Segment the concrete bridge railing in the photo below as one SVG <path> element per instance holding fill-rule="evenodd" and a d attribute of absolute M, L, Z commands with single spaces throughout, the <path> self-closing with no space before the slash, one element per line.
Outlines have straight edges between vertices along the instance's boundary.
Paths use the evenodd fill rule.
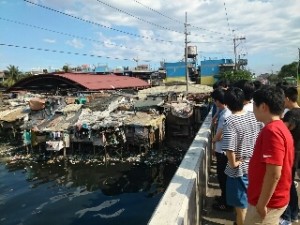
<path fill-rule="evenodd" d="M 209 178 L 208 171 L 210 166 L 211 152 L 211 111 L 210 111 L 185 156 L 169 185 L 152 216 L 148 224 L 149 225 L 197 225 L 201 224 L 201 214 L 207 192 L 208 178 Z"/>

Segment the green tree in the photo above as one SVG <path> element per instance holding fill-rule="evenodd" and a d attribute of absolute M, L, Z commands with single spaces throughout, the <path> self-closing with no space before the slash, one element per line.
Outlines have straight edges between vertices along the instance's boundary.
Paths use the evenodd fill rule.
<path fill-rule="evenodd" d="M 271 84 L 275 84 L 279 82 L 280 80 L 278 76 L 279 75 L 273 74 L 272 74 L 268 76 L 267 79 L 270 83 Z"/>
<path fill-rule="evenodd" d="M 4 82 L 3 85 L 6 87 L 10 87 L 16 83 L 21 77 L 22 73 L 23 72 L 19 71 L 18 67 L 17 67 L 13 65 L 9 65 L 7 68 L 7 70 L 5 74 L 7 78 Z"/>
<path fill-rule="evenodd" d="M 30 72 L 25 72 L 22 76 L 22 78 L 20 79 L 22 79 L 33 76 L 34 75 Z"/>
<path fill-rule="evenodd" d="M 281 69 L 278 74 L 279 79 L 282 79 L 286 77 L 295 77 L 296 79 L 297 70 L 297 66 L 298 62 L 292 62 L 292 63 L 285 65 L 282 66 Z"/>
<path fill-rule="evenodd" d="M 253 76 L 251 72 L 247 70 L 234 70 L 232 71 L 226 71 L 220 75 L 221 80 L 222 79 L 226 79 L 230 81 L 230 82 L 234 82 L 240 80 L 246 79 L 247 80 L 252 80 L 253 78 Z"/>
<path fill-rule="evenodd" d="M 63 71 L 67 73 L 68 72 L 70 71 L 70 67 L 68 65 L 64 65 L 62 69 L 63 69 Z"/>

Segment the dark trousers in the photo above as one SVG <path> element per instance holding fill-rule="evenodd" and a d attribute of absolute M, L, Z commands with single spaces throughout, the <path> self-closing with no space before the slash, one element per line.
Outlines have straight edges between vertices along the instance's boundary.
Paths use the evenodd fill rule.
<path fill-rule="evenodd" d="M 282 215 L 281 218 L 285 220 L 291 221 L 292 220 L 296 220 L 298 217 L 299 210 L 298 199 L 297 191 L 295 185 L 294 181 L 295 179 L 295 175 L 296 169 L 297 168 L 293 167 L 292 172 L 292 183 L 290 191 L 290 200 L 288 205 L 286 209 Z"/>
<path fill-rule="evenodd" d="M 227 176 L 224 172 L 227 165 L 228 160 L 226 155 L 222 153 L 215 152 L 215 154 L 217 162 L 217 176 L 219 184 L 221 191 L 221 203 L 227 205 L 226 198 L 226 184 Z"/>

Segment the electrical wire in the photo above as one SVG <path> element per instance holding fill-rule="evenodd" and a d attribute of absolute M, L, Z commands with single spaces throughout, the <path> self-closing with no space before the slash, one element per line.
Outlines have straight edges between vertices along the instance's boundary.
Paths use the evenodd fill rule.
<path fill-rule="evenodd" d="M 109 29 L 137 37 L 158 41 L 171 43 L 175 43 L 172 41 L 167 41 L 140 35 L 135 34 L 120 30 L 109 27 L 95 22 L 80 18 L 81 17 L 74 16 L 63 12 L 46 6 L 35 3 L 28 0 L 23 0 L 26 2 L 42 8 L 45 9 L 59 13 L 63 15 L 71 17 L 78 20 Z M 57 50 L 45 49 L 33 47 L 22 46 L 2 43 L 1 46 L 20 48 L 34 50 L 44 51 L 57 53 L 61 53 L 78 55 L 94 57 L 103 58 L 132 61 L 132 59 L 128 59 L 126 58 L 124 59 L 116 57 L 104 56 L 74 52 L 70 52 Z M 126 46 L 120 45 L 115 45 L 111 43 L 107 43 L 99 41 L 94 40 L 89 38 L 82 37 L 75 35 L 57 31 L 52 30 L 45 28 L 16 21 L 14 21 L 3 18 L 0 17 L 0 19 L 4 20 L 4 21 L 16 23 L 21 25 L 28 26 L 34 28 L 39 29 L 56 33 L 73 37 L 85 40 L 92 41 L 100 43 L 100 42 L 106 44 L 114 46 L 123 48 L 127 48 Z M 130 15 L 126 12 L 115 7 L 115 9 L 128 15 Z M 114 7 L 101 1 L 97 0 L 97 1 L 110 7 Z M 194 27 L 205 30 L 210 32 L 214 32 L 213 31 L 206 29 L 193 26 Z M 196 43 L 214 43 L 212 42 L 193 42 Z M 217 32 L 217 33 L 222 34 L 224 33 Z M 134 0 L 134 1 L 138 3 L 138 1 Z M 157 10 L 156 13 L 160 13 Z M 139 60 L 142 61 L 146 61 L 146 60 Z M 150 22 L 148 21 L 143 21 L 146 22 Z M 138 49 L 134 49 L 132 50 L 136 50 Z M 147 50 L 143 50 L 144 52 Z M 151 61 L 152 60 L 148 60 L 147 61 Z M 162 13 L 159 14 L 163 15 Z M 150 6 L 149 9 L 151 9 Z"/>
<path fill-rule="evenodd" d="M 228 26 L 229 33 L 232 33 L 233 35 L 233 30 L 230 28 L 228 16 L 227 11 L 226 5 L 224 0 L 224 8 L 227 22 L 227 26 Z"/>
<path fill-rule="evenodd" d="M 131 50 L 143 52 L 153 53 L 153 51 L 149 51 L 145 49 L 134 48 L 130 48 L 123 45 L 119 45 L 108 42 L 95 40 L 90 38 L 80 36 L 63 32 L 53 30 L 46 28 L 40 27 L 35 25 L 24 23 L 19 21 L 11 20 L 6 18 L 0 17 L 0 20 L 2 20 L 6 22 L 14 23 L 20 25 L 42 30 L 54 33 L 71 37 L 79 39 L 93 42 L 102 44 L 103 46 L 108 45 L 112 46 L 126 49 Z M 215 43 L 213 42 L 203 42 L 191 41 L 191 43 Z M 158 51 L 154 52 L 157 53 L 157 52 Z"/>
<path fill-rule="evenodd" d="M 183 34 L 185 33 L 174 30 L 171 29 L 157 24 L 151 22 L 143 19 L 139 17 L 133 15 L 125 11 L 111 5 L 100 0 L 95 0 L 102 4 L 106 6 L 116 10 L 123 13 L 136 19 L 146 23 L 160 28 L 163 29 L 174 32 L 182 34 Z"/>
<path fill-rule="evenodd" d="M 98 26 L 108 29 L 118 32 L 128 35 L 133 36 L 144 39 L 146 39 L 154 41 L 165 42 L 172 43 L 172 41 L 168 40 L 170 41 L 154 38 L 142 35 L 135 34 L 124 31 L 110 27 L 97 23 L 93 21 L 88 20 L 72 15 L 68 14 L 52 8 L 42 5 L 32 2 L 28 0 L 22 0 L 24 1 L 31 4 L 57 13 L 74 18 L 75 19 L 85 22 Z"/>
<path fill-rule="evenodd" d="M 134 61 L 133 59 L 123 58 L 115 57 L 105 56 L 90 54 L 74 52 L 60 50 L 50 49 L 40 48 L 24 46 L 16 45 L 12 44 L 0 43 L 0 46 L 10 47 L 21 48 L 25 49 L 41 51 L 57 53 L 73 55 L 87 56 L 89 57 L 104 58 L 117 60 L 130 61 Z M 151 60 L 140 60 L 139 58 L 139 61 L 151 62 Z"/>
<path fill-rule="evenodd" d="M 156 13 L 159 14 L 159 15 L 171 20 L 177 23 L 179 23 L 183 25 L 184 25 L 184 22 L 178 20 L 170 17 L 150 7 L 145 5 L 142 3 L 136 0 L 132 0 L 135 2 L 141 5 L 147 9 Z M 193 25 L 190 26 L 193 27 L 197 29 L 206 31 L 217 34 L 224 36 L 228 36 L 230 35 L 220 32 L 211 30 L 200 27 Z M 198 36 L 200 35 L 191 34 L 194 36 Z"/>
<path fill-rule="evenodd" d="M 14 23 L 19 25 L 26 26 L 36 29 L 38 29 L 54 33 L 71 37 L 88 41 L 99 43 L 104 45 L 110 45 L 116 47 L 118 47 L 131 50 L 146 52 L 153 53 L 153 51 L 149 51 L 144 49 L 134 48 L 130 48 L 123 45 L 119 45 L 108 42 L 95 40 L 90 38 L 80 36 L 72 34 L 62 32 L 53 30 L 46 28 L 41 27 L 34 25 L 29 24 L 18 21 L 8 19 L 1 17 L 0 16 L 0 20 L 2 20 L 8 22 Z"/>
<path fill-rule="evenodd" d="M 139 35 L 135 34 L 120 30 L 110 27 L 104 25 L 91 21 L 74 16 L 49 7 L 32 2 L 28 0 L 24 0 L 24 1 L 29 3 L 40 7 L 58 13 L 74 18 L 91 24 L 96 25 L 109 29 L 119 32 L 129 35 L 145 39 L 156 41 L 171 43 L 176 43 L 176 42 L 169 40 L 165 40 L 154 38 L 152 38 L 147 36 Z M 201 36 L 195 34 L 192 36 Z M 207 43 L 205 42 L 198 42 L 201 43 Z M 214 43 L 216 42 L 212 42 L 210 43 Z M 204 29 L 203 27 L 202 29 Z"/>
<path fill-rule="evenodd" d="M 174 19 L 161 13 L 158 11 L 153 9 L 148 6 L 147 6 L 140 2 L 136 0 L 132 0 L 135 2 L 141 5 L 147 9 L 156 13 L 175 22 L 184 25 L 184 22 L 180 21 L 176 19 Z"/>

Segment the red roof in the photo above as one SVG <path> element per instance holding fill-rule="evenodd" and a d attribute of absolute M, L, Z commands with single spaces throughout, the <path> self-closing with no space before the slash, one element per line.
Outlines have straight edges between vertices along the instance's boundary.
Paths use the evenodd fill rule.
<path fill-rule="evenodd" d="M 109 75 L 79 74 L 69 73 L 65 73 L 63 74 L 57 74 L 54 76 L 60 76 L 70 80 L 74 82 L 78 83 L 86 88 L 86 89 L 91 90 L 107 90 L 116 89 L 137 88 L 146 88 L 150 86 L 147 82 L 138 78 L 125 76 L 119 76 L 111 74 Z"/>

